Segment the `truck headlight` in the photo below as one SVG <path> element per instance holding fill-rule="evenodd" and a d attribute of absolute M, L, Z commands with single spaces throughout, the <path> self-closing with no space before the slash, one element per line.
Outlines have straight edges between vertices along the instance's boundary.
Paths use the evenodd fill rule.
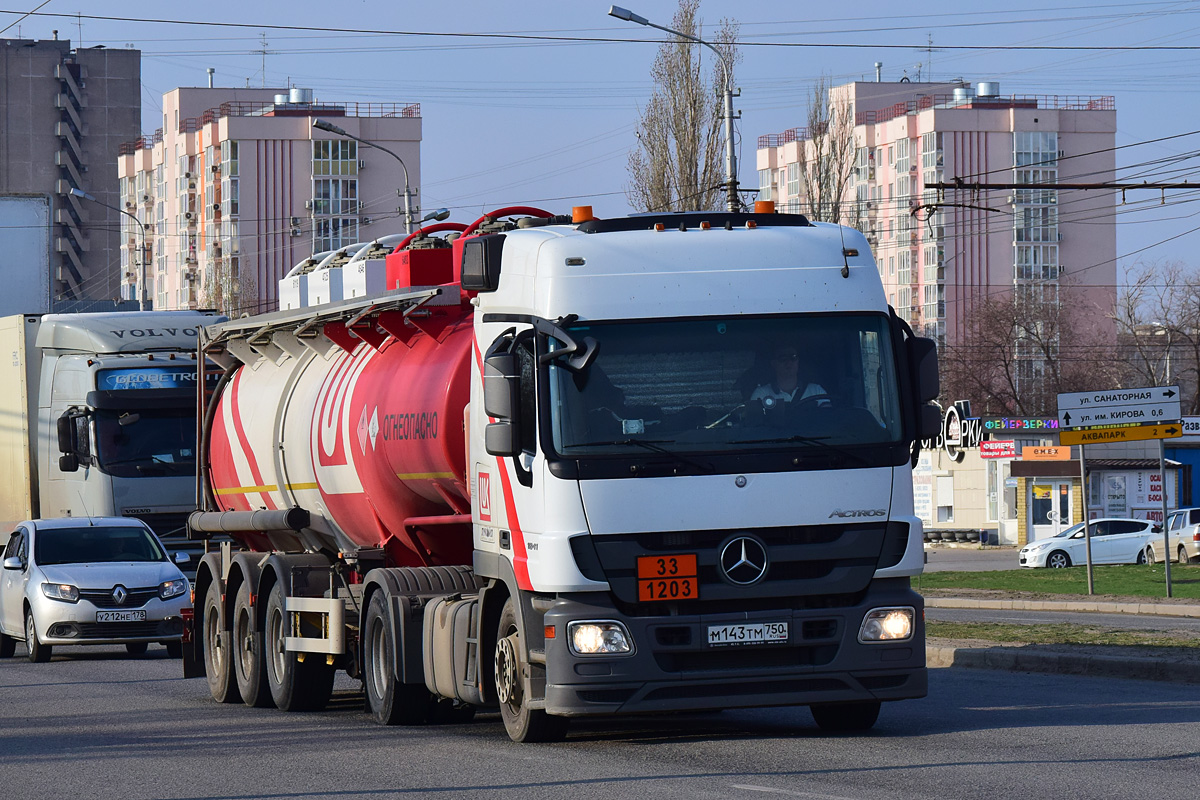
<path fill-rule="evenodd" d="M 870 610 L 865 616 L 859 631 L 858 640 L 862 643 L 907 640 L 913 636 L 915 611 L 912 607 L 895 607 L 893 608 L 878 608 Z"/>
<path fill-rule="evenodd" d="M 568 623 L 568 637 L 571 648 L 577 655 L 623 654 L 632 652 L 632 639 L 622 624 L 614 621 L 582 621 Z"/>
<path fill-rule="evenodd" d="M 79 598 L 79 593 L 77 587 L 73 585 L 67 584 L 43 583 L 41 587 L 43 593 L 47 598 L 70 603 L 76 603 Z"/>
<path fill-rule="evenodd" d="M 164 600 L 173 598 L 183 594 L 187 591 L 188 583 L 186 579 L 179 579 L 175 580 L 167 581 L 159 585 L 159 597 Z"/>

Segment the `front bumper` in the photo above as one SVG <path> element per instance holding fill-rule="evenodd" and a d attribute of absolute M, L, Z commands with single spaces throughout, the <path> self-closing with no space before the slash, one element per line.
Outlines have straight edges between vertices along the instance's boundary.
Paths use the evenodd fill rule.
<path fill-rule="evenodd" d="M 924 697 L 928 690 L 925 664 L 923 600 L 902 581 L 886 581 L 894 586 L 882 589 L 873 586 L 861 603 L 851 607 L 642 617 L 624 616 L 608 604 L 579 602 L 566 596 L 556 601 L 545 616 L 545 624 L 563 633 L 546 642 L 545 710 L 554 715 L 570 716 L 793 705 L 872 700 L 895 700 Z M 570 650 L 565 634 L 570 620 L 613 619 L 624 623 L 634 642 L 634 651 L 627 655 L 578 656 Z M 901 642 L 861 644 L 856 640 L 864 616 L 870 609 L 882 606 L 912 606 L 916 611 L 913 637 Z M 790 637 L 786 643 L 735 647 L 709 647 L 706 640 L 708 625 L 788 621 Z"/>
<path fill-rule="evenodd" d="M 34 621 L 40 643 L 48 645 L 97 645 L 180 641 L 183 632 L 182 609 L 189 603 L 186 595 L 166 601 L 154 599 L 141 608 L 146 611 L 146 620 L 133 622 L 96 622 L 96 611 L 110 611 L 114 609 L 98 609 L 85 599 L 73 604 L 46 599 L 33 607 Z"/>
<path fill-rule="evenodd" d="M 1035 568 L 1044 567 L 1047 554 L 1046 550 L 1031 552 L 1018 552 L 1019 567 Z"/>

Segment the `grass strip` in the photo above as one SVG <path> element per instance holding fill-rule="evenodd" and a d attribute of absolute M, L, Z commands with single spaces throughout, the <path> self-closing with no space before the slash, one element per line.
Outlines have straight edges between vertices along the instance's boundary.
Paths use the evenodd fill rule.
<path fill-rule="evenodd" d="M 971 589 L 1077 595 L 1087 595 L 1087 574 L 1084 566 L 1062 569 L 1023 569 L 976 572 L 935 572 L 922 574 L 913 581 L 918 592 L 925 589 Z M 1094 584 L 1097 595 L 1156 598 L 1165 597 L 1164 566 L 1160 565 L 1110 565 L 1094 567 Z M 1174 598 L 1200 599 L 1200 565 L 1172 564 L 1172 588 Z"/>
<path fill-rule="evenodd" d="M 926 621 L 926 637 L 952 639 L 971 639 L 1002 643 L 1023 643 L 1057 645 L 1090 645 L 1165 648 L 1190 648 L 1200 651 L 1200 636 L 1189 636 L 1185 634 L 1159 631 L 1114 629 L 1068 623 L 1028 625 L 1005 623 L 952 622 L 930 620 Z"/>

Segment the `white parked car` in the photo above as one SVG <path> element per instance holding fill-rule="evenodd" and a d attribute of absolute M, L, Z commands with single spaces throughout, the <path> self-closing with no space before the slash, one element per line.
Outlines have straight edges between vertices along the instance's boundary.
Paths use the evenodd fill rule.
<path fill-rule="evenodd" d="M 1145 563 L 1149 543 L 1155 535 L 1161 534 L 1161 528 L 1150 521 L 1111 518 L 1089 521 L 1093 564 L 1114 564 Z M 1062 568 L 1086 563 L 1086 543 L 1084 537 L 1084 524 L 1080 522 L 1051 537 L 1030 543 L 1019 551 L 1019 564 L 1023 567 L 1039 567 Z"/>
<path fill-rule="evenodd" d="M 1185 508 L 1172 511 L 1168 515 L 1169 553 L 1171 558 L 1183 564 L 1200 560 L 1200 508 Z M 1146 553 L 1147 560 L 1152 563 L 1160 563 L 1165 560 L 1163 538 L 1161 534 L 1149 543 Z"/>
<path fill-rule="evenodd" d="M 26 642 L 31 662 L 49 661 L 53 645 L 124 644 L 131 654 L 144 653 L 150 643 L 164 643 L 173 658 L 182 654 L 182 609 L 190 605 L 189 583 L 152 531 L 139 520 L 130 518 L 68 518 L 20 522 L 8 540 L 0 573 L 0 657 L 12 657 L 17 640 Z M 188 555 L 178 554 L 175 561 L 186 563 Z"/>

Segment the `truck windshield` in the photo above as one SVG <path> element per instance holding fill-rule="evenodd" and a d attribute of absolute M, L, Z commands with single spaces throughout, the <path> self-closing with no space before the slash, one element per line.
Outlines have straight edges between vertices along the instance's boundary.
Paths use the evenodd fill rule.
<path fill-rule="evenodd" d="M 588 370 L 574 374 L 553 360 L 550 375 L 550 420 L 554 450 L 566 457 L 619 454 L 651 447 L 678 453 L 723 453 L 767 449 L 847 449 L 856 445 L 892 445 L 901 441 L 902 425 L 888 317 L 881 314 L 858 314 L 709 318 L 693 320 L 629 321 L 572 326 L 571 335 L 594 337 L 600 344 L 599 354 Z"/>
<path fill-rule="evenodd" d="M 61 564 L 114 562 L 152 562 L 165 560 L 166 556 L 156 540 L 145 529 L 135 526 L 122 527 L 96 526 L 92 527 L 39 529 L 36 534 L 34 551 L 36 563 L 43 566 Z"/>
<path fill-rule="evenodd" d="M 100 409 L 94 410 L 98 468 L 115 477 L 160 477 L 166 475 L 193 475 L 195 464 L 196 419 L 193 409 L 172 409 L 122 410 Z"/>

